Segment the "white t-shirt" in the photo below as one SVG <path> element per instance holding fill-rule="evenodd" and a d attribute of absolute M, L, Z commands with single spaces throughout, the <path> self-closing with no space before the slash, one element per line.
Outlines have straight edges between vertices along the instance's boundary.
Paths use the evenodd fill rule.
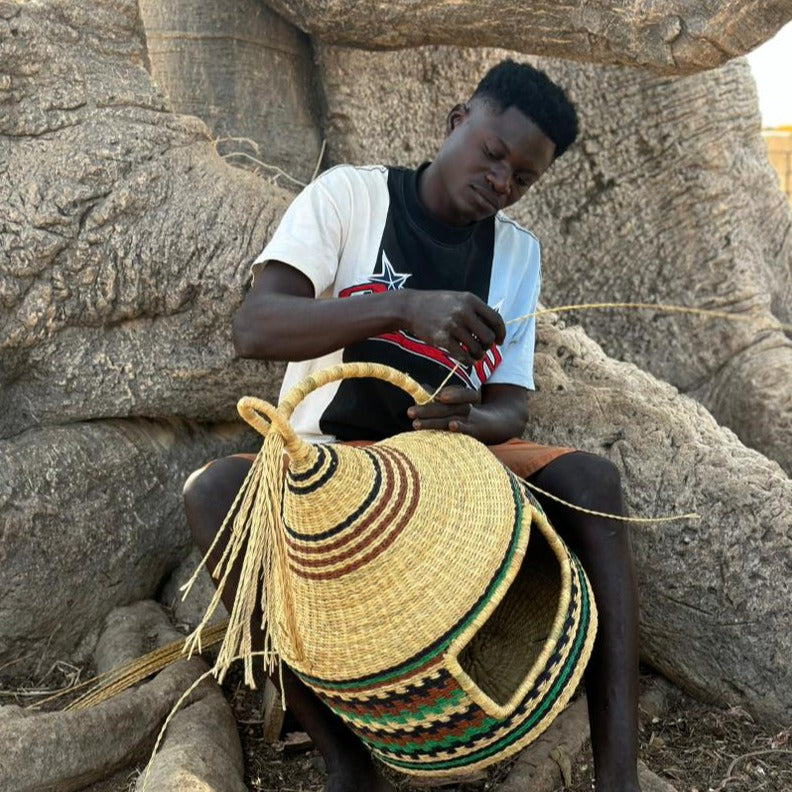
<path fill-rule="evenodd" d="M 508 320 L 536 311 L 540 287 L 540 244 L 532 234 L 501 214 L 466 227 L 449 226 L 430 217 L 417 196 L 418 170 L 340 165 L 325 172 L 298 195 L 285 214 L 275 234 L 254 263 L 253 274 L 270 260 L 283 261 L 305 274 L 313 284 L 317 297 L 347 298 L 401 288 L 446 289 L 473 292 Z M 411 428 L 406 413 L 411 398 L 392 385 L 374 380 L 345 380 L 314 391 L 296 409 L 291 422 L 298 433 L 310 441 L 366 439 L 377 440 Z M 447 353 L 401 331 L 384 334 L 312 360 L 289 364 L 280 395 L 312 372 L 344 361 L 363 360 L 385 363 L 407 373 L 426 386 L 437 387 L 457 363 Z M 489 350 L 484 358 L 471 368 L 460 368 L 449 383 L 478 388 L 485 383 L 513 384 L 533 389 L 534 318 L 508 325 L 504 344 Z"/>

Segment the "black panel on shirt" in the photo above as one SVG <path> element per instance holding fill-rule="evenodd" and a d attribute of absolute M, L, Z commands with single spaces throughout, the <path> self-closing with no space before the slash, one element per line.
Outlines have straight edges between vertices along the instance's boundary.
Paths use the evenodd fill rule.
<path fill-rule="evenodd" d="M 431 217 L 418 199 L 417 185 L 420 171 L 392 167 L 388 173 L 389 206 L 377 261 L 372 263 L 372 276 L 389 273 L 384 259 L 389 262 L 392 273 L 410 276 L 403 282 L 403 288 L 468 291 L 487 301 L 494 248 L 494 217 L 466 227 L 449 226 Z M 321 431 L 343 440 L 378 440 L 412 428 L 405 412 L 413 402 L 407 394 L 394 386 L 375 379 L 342 380 L 337 392 L 320 420 Z M 390 341 L 380 336 L 347 347 L 343 353 L 343 361 L 373 361 L 387 364 L 410 375 L 423 385 L 436 389 L 449 373 L 449 367 L 423 356 L 420 345 L 404 335 L 392 335 Z M 461 378 L 453 377 L 449 384 L 465 384 Z M 390 288 L 397 287 L 401 278 L 392 279 Z M 352 296 L 347 299 L 366 299 Z"/>

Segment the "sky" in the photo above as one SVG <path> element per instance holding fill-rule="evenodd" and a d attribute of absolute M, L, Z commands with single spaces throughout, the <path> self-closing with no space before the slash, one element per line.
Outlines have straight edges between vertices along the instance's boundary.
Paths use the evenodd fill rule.
<path fill-rule="evenodd" d="M 792 23 L 789 23 L 772 39 L 755 50 L 747 56 L 757 84 L 763 127 L 792 126 Z"/>

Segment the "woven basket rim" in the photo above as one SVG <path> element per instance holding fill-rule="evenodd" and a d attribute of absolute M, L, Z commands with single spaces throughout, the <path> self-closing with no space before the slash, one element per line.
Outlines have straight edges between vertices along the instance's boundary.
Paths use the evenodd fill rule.
<path fill-rule="evenodd" d="M 506 719 L 516 710 L 545 667 L 554 650 L 558 637 L 561 633 L 569 607 L 572 572 L 569 562 L 569 550 L 552 528 L 543 512 L 527 498 L 526 503 L 530 512 L 530 523 L 525 533 L 524 542 L 518 563 L 513 563 L 501 585 L 478 617 L 461 632 L 448 648 L 445 657 L 446 667 L 472 699 L 490 716 L 499 719 Z M 470 642 L 483 627 L 503 599 L 519 573 L 524 562 L 531 531 L 534 527 L 538 529 L 558 563 L 560 575 L 560 596 L 551 628 L 539 654 L 534 661 L 530 670 L 507 702 L 500 704 L 486 694 L 460 664 L 459 657 Z"/>

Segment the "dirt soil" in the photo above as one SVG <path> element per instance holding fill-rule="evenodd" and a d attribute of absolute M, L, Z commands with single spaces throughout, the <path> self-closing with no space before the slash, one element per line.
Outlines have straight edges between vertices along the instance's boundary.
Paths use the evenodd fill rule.
<path fill-rule="evenodd" d="M 778 725 L 757 722 L 741 708 L 721 709 L 699 703 L 647 671 L 642 678 L 643 689 L 640 728 L 640 757 L 648 768 L 673 785 L 678 792 L 792 792 L 792 724 Z M 246 782 L 250 792 L 322 792 L 324 775 L 322 760 L 293 719 L 287 714 L 280 741 L 267 743 L 263 737 L 263 696 L 261 690 L 252 691 L 243 685 L 240 671 L 232 669 L 224 684 L 224 691 L 235 713 L 246 762 Z M 591 792 L 594 788 L 590 748 L 587 744 L 574 761 L 568 783 L 553 790 L 525 790 L 529 792 Z M 492 767 L 478 779 L 442 786 L 442 792 L 496 792 L 509 772 L 511 761 Z M 142 769 L 130 767 L 90 788 L 90 792 L 126 792 L 134 788 L 135 778 Z M 401 792 L 417 788 L 410 778 L 385 771 Z M 31 704 L 31 698 L 5 694 L 0 703 Z"/>
<path fill-rule="evenodd" d="M 641 712 L 640 737 L 640 757 L 650 769 L 669 782 L 680 792 L 792 792 L 792 727 L 757 723 L 749 714 L 738 708 L 724 710 L 702 704 L 675 690 L 662 706 Z M 299 726 L 287 717 L 281 741 L 267 745 L 262 736 L 261 694 L 245 689 L 238 679 L 229 678 L 226 691 L 236 715 L 246 759 L 248 787 L 254 792 L 320 792 L 323 788 L 322 759 L 299 731 Z M 573 764 L 571 782 L 552 792 L 591 792 L 594 788 L 590 746 L 586 746 Z M 509 771 L 509 762 L 493 767 L 483 779 L 443 787 L 443 792 L 495 792 Z M 401 792 L 415 788 L 409 778 L 388 773 Z M 647 673 L 643 678 L 644 687 L 654 684 L 654 677 Z"/>

